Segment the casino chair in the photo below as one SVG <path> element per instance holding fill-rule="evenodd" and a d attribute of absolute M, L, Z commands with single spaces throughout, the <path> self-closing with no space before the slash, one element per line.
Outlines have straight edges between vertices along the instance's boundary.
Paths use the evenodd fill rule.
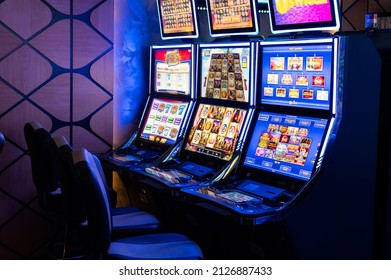
<path fill-rule="evenodd" d="M 50 210 L 60 214 L 62 209 L 61 200 L 61 191 L 59 183 L 59 178 L 55 167 L 52 162 L 49 146 L 49 142 L 51 138 L 50 133 L 37 121 L 29 121 L 24 126 L 24 135 L 31 161 L 32 175 L 33 182 L 36 188 L 38 201 L 41 208 L 45 210 Z"/>
<path fill-rule="evenodd" d="M 37 121 L 31 121 L 24 124 L 24 137 L 27 145 L 30 158 L 32 174 L 32 180 L 35 187 L 38 203 L 41 209 L 53 219 L 53 228 L 54 230 L 47 243 L 50 254 L 53 254 L 53 257 L 57 258 L 57 254 L 55 249 L 55 245 L 58 244 L 57 238 L 63 229 L 62 218 L 62 202 L 61 189 L 59 184 L 59 180 L 57 172 L 52 160 L 49 147 L 49 141 L 51 137 L 50 133 Z"/>
<path fill-rule="evenodd" d="M 85 149 L 78 149 L 72 152 L 74 172 L 77 181 L 81 184 L 87 211 L 88 226 L 87 230 L 88 250 L 87 258 L 90 259 L 163 259 L 202 259 L 203 255 L 199 246 L 184 235 L 176 233 L 154 233 L 125 237 L 118 239 L 112 239 L 113 221 L 109 197 L 108 196 L 106 182 L 100 161 L 97 157 L 89 152 Z"/>
<path fill-rule="evenodd" d="M 63 217 L 65 224 L 64 242 L 63 247 L 62 258 L 67 257 L 70 248 L 69 243 L 71 240 L 73 229 L 79 230 L 82 225 L 86 220 L 86 213 L 83 211 L 82 206 L 81 196 L 78 188 L 74 186 L 73 178 L 69 167 L 71 160 L 72 149 L 66 140 L 63 136 L 50 137 L 49 145 L 52 155 L 52 163 L 56 168 L 60 183 L 61 189 L 63 212 Z"/>
<path fill-rule="evenodd" d="M 5 142 L 5 138 L 2 132 L 0 132 L 0 154 L 4 146 Z"/>
<path fill-rule="evenodd" d="M 88 225 L 86 208 L 81 191 L 82 187 L 79 182 L 75 180 L 75 176 L 73 173 L 73 168 L 72 155 L 73 149 L 64 136 L 60 135 L 56 135 L 51 138 L 50 145 L 57 170 L 59 175 L 60 183 L 62 190 L 64 215 L 66 223 L 65 239 L 64 246 L 63 257 L 67 256 L 68 242 L 72 242 L 71 237 L 74 228 L 82 236 L 82 232 L 86 229 Z M 135 207 L 122 207 L 118 208 L 111 208 L 112 218 L 113 236 L 117 236 L 150 232 L 159 229 L 160 223 L 154 216 Z"/>

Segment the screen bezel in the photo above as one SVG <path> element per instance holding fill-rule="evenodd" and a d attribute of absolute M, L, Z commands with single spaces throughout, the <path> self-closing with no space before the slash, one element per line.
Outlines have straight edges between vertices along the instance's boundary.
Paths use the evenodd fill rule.
<path fill-rule="evenodd" d="M 184 138 L 183 136 L 184 142 L 178 157 L 182 160 L 192 162 L 217 170 L 224 166 L 225 164 L 229 163 L 235 154 L 241 144 L 241 140 L 245 134 L 248 129 L 248 125 L 247 124 L 251 115 L 248 106 L 242 106 L 246 104 L 234 104 L 231 102 L 222 102 L 226 100 L 222 100 L 221 102 L 214 102 L 209 100 L 206 102 L 200 102 L 195 106 L 193 115 L 189 122 L 189 129 L 187 129 Z M 191 151 L 186 149 L 186 144 L 190 136 L 192 130 L 190 126 L 192 126 L 195 122 L 197 117 L 197 113 L 200 106 L 204 104 L 214 106 L 222 106 L 245 110 L 246 112 L 239 135 L 230 160 L 224 160 L 217 157 L 209 156 L 205 155 L 201 153 Z"/>
<path fill-rule="evenodd" d="M 258 12 L 256 0 L 250 0 L 250 7 L 252 27 L 229 28 L 219 29 L 215 29 L 213 25 L 213 18 L 212 11 L 210 7 L 211 6 L 210 1 L 212 0 L 206 0 L 206 5 L 208 21 L 209 31 L 211 37 L 234 36 L 241 36 L 239 35 L 247 36 L 252 35 L 256 35 L 259 33 Z"/>
<path fill-rule="evenodd" d="M 340 9 L 337 0 L 330 0 L 330 13 L 332 17 L 330 21 L 316 22 L 297 23 L 283 24 L 277 24 L 276 19 L 276 10 L 275 0 L 269 0 L 268 3 L 269 11 L 270 29 L 273 34 L 286 33 L 294 33 L 310 31 L 327 31 L 331 32 L 334 31 L 338 31 L 340 27 Z"/>
<path fill-rule="evenodd" d="M 336 99 L 335 101 L 336 93 L 337 89 L 336 88 L 337 83 L 335 74 L 337 70 L 337 56 L 336 58 L 337 51 L 337 45 L 338 43 L 336 39 L 331 37 L 331 38 L 310 39 L 277 41 L 260 41 L 259 53 L 258 60 L 258 67 L 262 70 L 257 72 L 257 98 L 256 98 L 258 105 L 263 106 L 274 106 L 288 108 L 295 108 L 299 110 L 306 109 L 310 110 L 312 109 L 324 111 L 326 112 L 331 110 L 335 114 Z M 264 85 L 263 87 L 262 79 L 264 72 L 262 68 L 263 62 L 264 57 L 263 56 L 264 47 L 290 47 L 294 48 L 301 45 L 307 46 L 314 45 L 326 45 L 324 46 L 331 45 L 331 53 L 330 78 L 329 97 L 329 102 L 327 107 L 318 105 L 317 107 L 313 107 L 309 102 L 306 106 L 293 105 L 289 105 L 284 103 L 279 104 L 275 103 L 265 103 L 263 95 Z M 298 88 L 303 90 L 304 88 Z"/>
<path fill-rule="evenodd" d="M 150 74 L 149 72 L 150 87 L 149 92 L 155 95 L 174 96 L 178 96 L 178 98 L 187 98 L 194 99 L 195 95 L 195 86 L 194 82 L 196 80 L 194 76 L 195 72 L 195 68 L 196 58 L 197 52 L 194 44 L 179 44 L 177 45 L 152 45 L 150 48 Z M 156 87 L 157 79 L 157 74 L 156 63 L 157 59 L 156 56 L 156 52 L 161 51 L 175 51 L 178 50 L 191 50 L 190 59 L 189 88 L 189 94 L 185 94 L 181 92 L 177 91 L 157 91 L 157 85 Z"/>
<path fill-rule="evenodd" d="M 255 103 L 253 91 L 254 89 L 255 74 L 254 73 L 256 57 L 256 52 L 255 48 L 254 43 L 246 42 L 230 42 L 228 43 L 215 43 L 200 44 L 198 45 L 197 56 L 199 72 L 198 77 L 198 84 L 197 95 L 198 99 L 207 100 L 211 100 L 224 102 L 228 101 L 230 102 L 241 103 L 251 106 Z M 249 67 L 248 66 L 249 75 L 247 83 L 248 91 L 247 89 L 248 97 L 247 95 L 248 100 L 245 101 L 233 100 L 218 98 L 202 96 L 202 94 L 206 77 L 203 76 L 210 72 L 204 73 L 202 71 L 203 58 L 202 54 L 203 50 L 208 49 L 224 49 L 224 48 L 228 49 L 241 48 L 248 48 L 250 57 L 247 62 Z"/>
<path fill-rule="evenodd" d="M 183 138 L 184 132 L 183 132 L 188 121 L 192 106 L 191 101 L 192 100 L 180 99 L 173 96 L 168 97 L 166 96 L 153 96 L 155 97 L 150 97 L 144 110 L 141 122 L 140 122 L 136 140 L 135 143 L 136 147 L 141 148 L 145 148 L 161 152 L 165 151 L 177 143 Z M 163 143 L 158 142 L 143 138 L 141 136 L 146 125 L 154 103 L 156 100 L 160 100 L 165 101 L 183 103 L 187 103 L 187 107 L 184 113 L 181 125 L 179 126 L 177 134 L 177 138 L 173 144 Z"/>
<path fill-rule="evenodd" d="M 188 1 L 190 5 L 191 13 L 193 20 L 193 31 L 186 31 L 170 32 L 166 32 L 163 25 L 163 14 L 162 14 L 160 2 L 164 1 L 162 0 L 156 0 L 159 22 L 161 38 L 164 40 L 176 39 L 189 38 L 198 38 L 199 36 L 198 26 L 198 22 L 195 4 L 194 0 L 188 0 Z"/>
<path fill-rule="evenodd" d="M 332 124 L 327 113 L 323 112 L 323 114 L 316 114 L 317 112 L 310 110 L 297 110 L 290 108 L 282 110 L 278 107 L 266 108 L 258 107 L 254 112 L 252 121 L 250 125 L 249 131 L 254 131 L 256 126 L 258 117 L 260 113 L 268 113 L 284 115 L 289 115 L 301 117 L 324 119 L 327 123 L 324 133 L 322 137 L 321 144 L 318 149 L 318 153 L 315 162 L 310 178 L 304 179 L 289 176 L 246 165 L 243 164 L 246 159 L 246 155 L 248 152 L 250 143 L 253 135 L 248 135 L 242 153 L 237 171 L 237 175 L 252 180 L 284 189 L 288 191 L 296 192 L 312 177 L 316 170 L 316 169 L 320 167 L 318 164 L 319 159 L 323 156 L 322 152 L 326 143 L 329 131 Z"/>

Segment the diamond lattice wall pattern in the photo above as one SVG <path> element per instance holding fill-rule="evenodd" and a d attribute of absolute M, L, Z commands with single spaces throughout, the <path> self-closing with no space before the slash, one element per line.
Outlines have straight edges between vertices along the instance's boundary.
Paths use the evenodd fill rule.
<path fill-rule="evenodd" d="M 38 120 L 51 134 L 63 134 L 74 147 L 85 147 L 93 152 L 103 152 L 112 148 L 112 138 L 113 60 L 113 14 L 114 0 L 101 1 L 95 0 L 74 1 L 70 0 L 50 0 L 46 1 L 34 0 L 0 0 L 0 129 L 6 138 L 6 144 L 0 156 L 0 259 L 28 259 L 37 257 L 53 235 L 55 217 L 39 208 L 36 198 L 36 192 L 32 181 L 30 160 L 23 133 L 23 126 L 27 121 Z"/>

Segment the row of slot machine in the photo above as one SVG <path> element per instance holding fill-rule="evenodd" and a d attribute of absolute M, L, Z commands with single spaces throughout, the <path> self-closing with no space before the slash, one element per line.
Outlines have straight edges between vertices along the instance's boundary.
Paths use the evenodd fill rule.
<path fill-rule="evenodd" d="M 139 129 L 132 145 L 123 146 L 109 157 L 114 160 L 122 161 L 131 169 L 153 178 L 157 178 L 171 188 L 180 189 L 187 187 L 213 184 L 242 169 L 251 174 L 250 178 L 257 180 L 257 175 L 264 173 L 288 178 L 282 185 L 286 190 L 298 190 L 317 171 L 328 142 L 323 140 L 335 131 L 336 105 L 336 48 L 337 40 L 333 38 L 308 40 L 260 42 L 237 42 L 193 45 L 151 46 L 154 91 L 147 103 Z M 227 191 L 212 193 L 212 188 L 206 187 L 195 192 L 218 199 L 250 213 L 255 211 L 238 205 L 257 203 L 240 191 Z M 273 187 L 264 185 L 265 192 L 273 193 Z M 260 47 L 262 52 L 260 61 L 256 61 Z M 276 196 L 284 193 L 275 189 Z M 255 77 L 259 78 L 257 89 L 255 83 Z M 252 191 L 257 192 L 254 184 Z"/>
<path fill-rule="evenodd" d="M 373 222 L 373 190 L 376 179 L 376 158 L 366 145 L 377 136 L 377 71 L 379 63 L 376 52 L 365 38 L 347 38 L 343 34 L 325 35 L 320 33 L 312 36 L 284 36 L 261 39 L 156 45 L 150 46 L 150 59 L 149 96 L 136 132 L 120 147 L 99 157 L 102 163 L 120 172 L 132 204 L 156 215 L 169 226 L 187 231 L 209 251 L 212 258 L 250 258 L 334 258 L 363 259 L 371 257 L 373 233 L 369 225 Z"/>

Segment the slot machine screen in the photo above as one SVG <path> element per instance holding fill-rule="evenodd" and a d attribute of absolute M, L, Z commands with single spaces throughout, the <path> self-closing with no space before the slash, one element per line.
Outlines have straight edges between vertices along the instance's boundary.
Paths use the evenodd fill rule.
<path fill-rule="evenodd" d="M 273 44 L 261 43 L 262 47 L 261 56 L 261 64 L 260 79 L 261 77 L 260 99 L 262 104 L 278 105 L 292 107 L 311 108 L 316 109 L 329 110 L 332 102 L 332 94 L 334 81 L 333 68 L 335 64 L 333 57 L 333 45 L 332 40 L 324 40 L 324 42 L 310 43 L 303 41 L 296 41 L 296 43 L 278 44 Z"/>
<path fill-rule="evenodd" d="M 189 96 L 191 93 L 192 82 L 191 81 L 191 77 L 193 70 L 193 57 L 194 53 L 193 48 L 189 45 L 182 46 L 156 46 L 152 47 L 152 67 L 153 71 L 152 75 L 154 88 L 154 93 L 162 93 L 177 94 Z"/>
<path fill-rule="evenodd" d="M 247 110 L 223 106 L 201 103 L 198 108 L 197 112 L 194 119 L 192 127 L 186 139 L 185 150 L 193 154 L 204 155 L 207 157 L 226 161 L 230 160 L 236 148 L 237 142 L 242 129 Z"/>
<path fill-rule="evenodd" d="M 140 131 L 139 139 L 148 143 L 166 146 L 170 146 L 174 144 L 180 134 L 186 117 L 189 104 L 189 101 L 172 100 L 160 98 L 154 98 L 151 103 L 145 115 Z"/>
<path fill-rule="evenodd" d="M 227 36 L 234 35 L 254 35 L 258 34 L 258 27 L 257 8 L 255 0 L 239 0 L 235 1 L 227 0 L 206 0 L 209 28 L 211 37 Z"/>
<path fill-rule="evenodd" d="M 249 44 L 243 45 L 200 45 L 200 63 L 201 73 L 200 78 L 201 92 L 200 94 L 202 98 L 207 98 L 245 102 L 249 103 L 249 88 L 251 77 L 251 50 Z"/>
<path fill-rule="evenodd" d="M 158 11 L 161 35 L 161 38 L 164 40 L 168 39 L 185 38 L 198 38 L 198 28 L 197 15 L 195 11 L 195 7 L 194 0 L 157 0 Z"/>
<path fill-rule="evenodd" d="M 320 118 L 304 116 L 290 115 L 260 111 L 257 118 L 250 141 L 244 154 L 243 162 L 244 168 L 251 168 L 254 170 L 261 170 L 293 178 L 307 181 L 311 176 L 312 172 L 314 171 L 328 124 L 328 120 Z"/>
<path fill-rule="evenodd" d="M 271 29 L 272 33 L 284 33 L 306 31 L 319 31 L 326 30 L 330 31 L 334 30 L 337 31 L 340 27 L 339 8 L 337 0 L 325 0 L 303 1 L 270 0 L 269 0 L 269 16 Z"/>

